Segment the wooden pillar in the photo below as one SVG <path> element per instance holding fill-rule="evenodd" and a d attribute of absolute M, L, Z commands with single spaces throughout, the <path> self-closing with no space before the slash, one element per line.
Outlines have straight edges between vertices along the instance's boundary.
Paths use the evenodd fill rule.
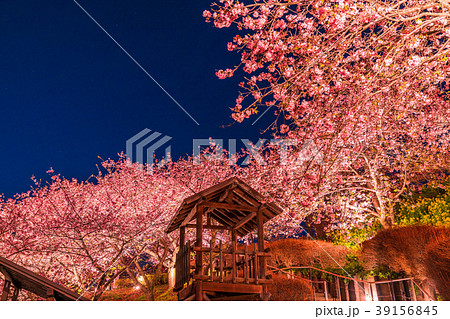
<path fill-rule="evenodd" d="M 213 255 L 213 251 L 214 245 L 213 238 L 211 238 L 210 243 L 209 257 L 210 269 L 210 281 L 214 281 L 214 266 Z"/>
<path fill-rule="evenodd" d="M 4 283 L 1 297 L 1 301 L 6 301 L 8 298 L 9 293 L 11 286 L 11 282 L 7 280 L 5 280 Z"/>
<path fill-rule="evenodd" d="M 18 295 L 20 291 L 20 289 L 16 287 L 14 287 L 14 289 L 13 293 L 12 298 L 11 300 L 13 301 L 17 301 Z"/>
<path fill-rule="evenodd" d="M 237 273 L 236 275 L 237 270 L 236 263 L 236 258 L 237 240 L 236 231 L 237 230 L 233 229 L 231 231 L 231 238 L 232 244 L 231 242 L 232 254 L 232 283 L 236 283 L 236 279 Z"/>
<path fill-rule="evenodd" d="M 249 282 L 249 273 L 248 260 L 247 245 L 245 245 L 244 248 L 244 280 L 245 284 L 248 284 Z"/>
<path fill-rule="evenodd" d="M 264 236 L 263 223 L 264 223 L 262 211 L 261 206 L 257 213 L 256 217 L 257 221 L 257 225 L 258 245 L 258 251 L 260 252 L 264 252 Z M 266 278 L 265 272 L 266 274 L 266 261 L 264 257 L 260 257 L 260 276 L 261 280 Z"/>
<path fill-rule="evenodd" d="M 180 227 L 180 245 L 179 243 L 180 249 L 184 246 L 185 242 L 185 226 L 181 226 L 183 227 Z"/>
<path fill-rule="evenodd" d="M 206 214 L 207 226 L 211 226 L 212 225 L 211 214 L 212 213 L 208 213 Z"/>
<path fill-rule="evenodd" d="M 196 301 L 203 301 L 203 287 L 202 283 L 204 283 L 200 280 L 198 280 L 196 284 Z"/>
<path fill-rule="evenodd" d="M 196 247 L 202 248 L 203 228 L 203 207 L 204 206 L 200 205 L 197 208 L 197 215 L 196 236 Z M 201 275 L 202 275 L 202 251 L 197 251 L 196 254 L 196 274 Z"/>

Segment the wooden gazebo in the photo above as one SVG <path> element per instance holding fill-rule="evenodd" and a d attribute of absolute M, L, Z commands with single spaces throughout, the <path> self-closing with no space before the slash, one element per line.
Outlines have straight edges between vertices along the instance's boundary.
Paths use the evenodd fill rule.
<path fill-rule="evenodd" d="M 86 301 L 90 300 L 68 289 L 15 263 L 5 258 L 0 257 L 0 271 L 5 278 L 0 300 L 5 301 L 9 299 L 15 301 L 17 298 L 21 289 L 31 292 L 40 297 L 50 301 Z"/>
<path fill-rule="evenodd" d="M 259 295 L 261 299 L 268 299 L 267 285 L 271 283 L 270 276 L 266 276 L 266 258 L 270 256 L 269 251 L 264 246 L 264 235 L 263 224 L 283 211 L 273 203 L 268 203 L 263 196 L 235 176 L 227 180 L 184 199 L 165 232 L 170 233 L 179 229 L 180 233 L 180 247 L 177 257 L 176 264 L 175 285 L 174 290 L 178 292 L 178 300 L 237 300 L 247 298 L 251 295 Z M 228 232 L 230 240 L 226 242 L 210 240 L 209 247 L 203 244 L 205 230 L 219 230 Z M 237 244 L 237 238 L 249 235 L 257 237 L 257 243 L 250 246 Z M 196 228 L 196 240 L 193 245 L 185 239 L 186 228 Z M 191 263 L 191 254 L 195 261 Z"/>

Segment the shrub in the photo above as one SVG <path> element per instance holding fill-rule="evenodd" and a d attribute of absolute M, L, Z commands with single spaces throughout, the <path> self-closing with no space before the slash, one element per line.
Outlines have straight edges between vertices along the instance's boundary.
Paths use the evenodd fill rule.
<path fill-rule="evenodd" d="M 331 267 L 336 268 L 337 266 L 336 262 L 343 266 L 346 262 L 346 255 L 351 251 L 346 247 L 340 246 L 324 241 L 314 241 L 307 239 L 284 239 L 279 241 L 270 242 L 268 246 L 270 247 L 272 256 L 268 261 L 269 265 L 280 268 L 281 267 L 306 266 L 317 266 L 321 268 Z"/>
<path fill-rule="evenodd" d="M 158 277 L 156 283 L 154 284 L 159 285 L 163 285 L 168 284 L 168 274 L 166 273 L 161 273 Z M 152 276 L 154 276 L 153 274 Z"/>
<path fill-rule="evenodd" d="M 362 258 L 366 263 L 369 269 L 374 269 L 380 266 L 387 265 L 393 270 L 397 272 L 403 271 L 420 279 L 425 279 L 427 272 L 425 268 L 426 248 L 429 244 L 434 243 L 439 236 L 450 236 L 450 229 L 432 227 L 430 226 L 407 226 L 405 227 L 399 227 L 379 232 L 376 236 L 362 244 Z"/>
<path fill-rule="evenodd" d="M 450 301 L 450 237 L 445 238 L 442 236 L 433 243 L 428 246 L 426 252 L 425 266 L 429 276 L 434 282 L 441 296 L 446 300 Z"/>
<path fill-rule="evenodd" d="M 314 294 L 313 289 L 309 282 L 305 279 L 299 278 L 288 279 L 285 275 L 273 275 L 273 284 L 269 286 L 269 291 L 271 294 L 270 300 L 277 301 L 309 301 L 314 300 Z"/>
<path fill-rule="evenodd" d="M 362 244 L 362 258 L 369 269 L 375 269 L 385 266 L 389 266 L 389 269 L 395 272 L 399 272 L 403 271 L 421 281 L 431 288 L 435 286 L 444 297 L 448 300 L 448 288 L 450 284 L 449 276 L 450 272 L 450 228 L 440 228 L 421 225 L 423 226 L 411 226 L 399 227 L 379 232 L 375 237 L 367 241 Z"/>
<path fill-rule="evenodd" d="M 134 282 L 129 278 L 119 278 L 121 279 L 116 279 L 115 284 L 114 286 L 119 289 L 126 288 L 131 288 L 135 286 Z"/>

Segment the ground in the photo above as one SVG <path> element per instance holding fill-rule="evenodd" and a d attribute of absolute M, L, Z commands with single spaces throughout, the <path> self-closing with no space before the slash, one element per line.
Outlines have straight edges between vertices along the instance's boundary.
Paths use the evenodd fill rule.
<path fill-rule="evenodd" d="M 122 287 L 124 288 L 119 288 L 109 291 L 105 291 L 100 299 L 100 300 L 105 301 L 144 301 L 148 300 L 143 292 L 129 287 Z M 170 289 L 167 284 L 156 286 L 156 301 L 177 301 L 177 294 Z"/>

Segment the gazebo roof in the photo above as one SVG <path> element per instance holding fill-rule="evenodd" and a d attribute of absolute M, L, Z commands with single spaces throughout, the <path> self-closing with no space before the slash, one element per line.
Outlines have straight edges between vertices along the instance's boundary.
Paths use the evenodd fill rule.
<path fill-rule="evenodd" d="M 256 212 L 260 210 L 263 217 L 263 223 L 282 213 L 282 209 L 274 203 L 267 203 L 265 197 L 249 186 L 237 177 L 233 177 L 184 199 L 165 232 L 170 233 L 179 228 L 188 225 L 197 215 L 197 207 L 202 204 L 205 208 L 203 213 L 209 213 L 210 218 L 226 228 L 235 228 L 238 236 L 244 236 L 257 228 L 256 217 Z"/>

